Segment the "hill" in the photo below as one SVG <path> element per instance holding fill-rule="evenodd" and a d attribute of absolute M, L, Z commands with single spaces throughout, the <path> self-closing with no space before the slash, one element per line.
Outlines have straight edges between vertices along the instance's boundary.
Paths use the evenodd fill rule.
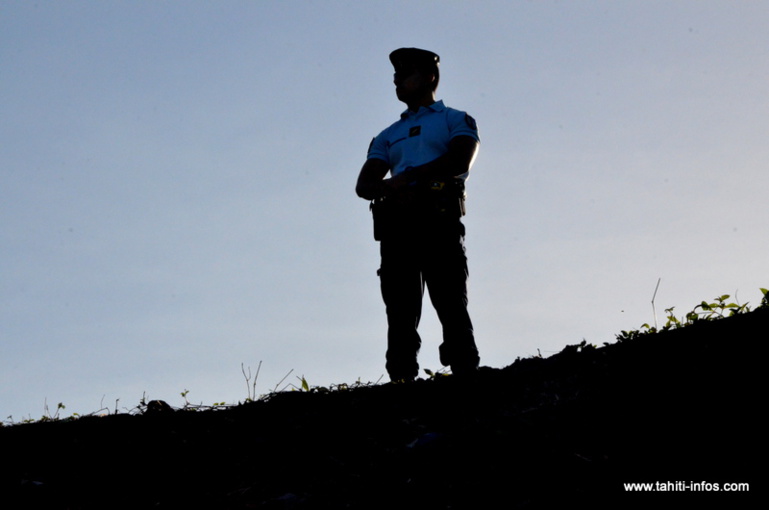
<path fill-rule="evenodd" d="M 758 345 L 769 327 L 769 308 L 628 339 L 598 348 L 583 343 L 546 358 L 520 359 L 502 369 L 483 368 L 477 376 L 466 380 L 448 376 L 406 384 L 390 384 L 324 391 L 277 393 L 263 400 L 216 411 L 175 411 L 150 408 L 142 415 L 125 414 L 0 427 L 0 486 L 5 506 L 20 501 L 18 508 L 180 508 L 339 509 L 410 508 L 429 509 L 480 508 L 532 509 L 569 507 L 624 508 L 719 502 L 731 508 L 748 508 L 758 482 Z M 652 483 L 657 492 L 630 492 L 627 483 Z"/>

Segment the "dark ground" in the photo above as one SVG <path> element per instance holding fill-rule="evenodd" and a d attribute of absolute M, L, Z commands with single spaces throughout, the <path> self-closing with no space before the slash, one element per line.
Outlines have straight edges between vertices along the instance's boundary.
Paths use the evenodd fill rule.
<path fill-rule="evenodd" d="M 476 379 L 461 380 L 451 376 L 409 384 L 369 386 L 331 392 L 282 392 L 262 401 L 217 411 L 184 411 L 118 415 L 0 427 L 0 505 L 4 508 L 77 508 L 448 509 L 668 508 L 713 503 L 722 508 L 752 508 L 767 479 L 758 477 L 758 465 L 766 458 L 759 451 L 759 406 L 758 350 L 769 329 L 769 308 L 625 341 L 598 348 L 570 346 L 550 358 L 522 359 L 503 369 L 483 369 Z M 678 492 L 630 493 L 622 490 L 625 482 L 750 483 L 750 492 Z"/>

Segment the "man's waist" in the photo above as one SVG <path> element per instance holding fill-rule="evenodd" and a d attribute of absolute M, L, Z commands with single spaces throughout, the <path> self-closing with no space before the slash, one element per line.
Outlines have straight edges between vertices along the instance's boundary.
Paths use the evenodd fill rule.
<path fill-rule="evenodd" d="M 465 184 L 463 180 L 457 179 L 451 179 L 439 180 L 433 179 L 415 183 L 402 189 L 398 193 L 375 200 L 371 207 L 378 207 L 384 214 L 399 215 L 424 215 L 443 214 L 463 216 L 465 212 L 464 205 L 466 198 Z"/>

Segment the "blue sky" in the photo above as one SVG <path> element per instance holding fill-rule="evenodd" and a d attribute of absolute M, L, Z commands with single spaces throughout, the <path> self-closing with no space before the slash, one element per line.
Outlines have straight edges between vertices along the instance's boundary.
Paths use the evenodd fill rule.
<path fill-rule="evenodd" d="M 184 389 L 192 402 L 237 402 L 248 396 L 240 367 L 262 365 L 256 392 L 267 393 L 292 369 L 288 382 L 303 374 L 312 386 L 376 380 L 384 374 L 385 319 L 376 274 L 378 255 L 366 203 L 354 195 L 354 184 L 370 140 L 405 108 L 395 98 L 387 53 L 401 46 L 425 47 L 442 55 L 442 79 L 437 95 L 449 105 L 470 112 L 479 123 L 483 146 L 468 184 L 467 244 L 470 268 L 470 304 L 483 364 L 501 368 L 521 357 L 551 354 L 584 339 L 597 345 L 613 341 L 616 333 L 654 320 L 651 301 L 658 280 L 657 315 L 672 305 L 683 314 L 701 300 L 727 293 L 758 305 L 761 287 L 768 287 L 769 218 L 766 207 L 769 118 L 769 3 L 763 1 L 393 1 L 389 2 L 295 1 L 130 1 L 0 1 L 0 416 L 19 420 L 64 402 L 67 414 L 136 406 L 143 395 L 180 406 Z M 421 365 L 437 371 L 440 328 L 426 301 Z"/>

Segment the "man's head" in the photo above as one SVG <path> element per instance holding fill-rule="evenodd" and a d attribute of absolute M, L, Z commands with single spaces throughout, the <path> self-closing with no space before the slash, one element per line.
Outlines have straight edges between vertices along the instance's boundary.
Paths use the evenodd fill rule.
<path fill-rule="evenodd" d="M 394 80 L 397 95 L 400 100 L 410 105 L 422 97 L 428 95 L 433 97 L 439 81 L 439 65 L 440 59 L 438 55 L 430 51 L 414 48 L 401 48 L 392 52 L 389 57 L 395 71 Z"/>

